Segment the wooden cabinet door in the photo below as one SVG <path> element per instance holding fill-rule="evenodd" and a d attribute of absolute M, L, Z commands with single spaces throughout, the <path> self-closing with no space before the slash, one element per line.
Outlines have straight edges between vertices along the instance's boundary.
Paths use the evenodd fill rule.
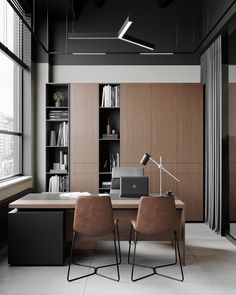
<path fill-rule="evenodd" d="M 98 166 L 99 161 L 98 152 L 98 137 L 99 132 L 98 125 L 99 95 L 99 88 L 98 84 L 88 84 L 85 83 L 81 84 L 71 84 L 71 102 L 70 106 L 71 126 L 70 134 L 71 142 L 70 147 L 71 151 L 70 155 L 71 179 L 71 190 L 86 191 L 97 193 L 98 191 Z"/>
<path fill-rule="evenodd" d="M 176 155 L 176 168 L 177 176 L 181 181 L 178 185 L 177 190 L 177 194 L 186 205 L 186 220 L 201 221 L 203 220 L 203 92 L 201 84 L 188 83 L 184 84 L 182 83 L 177 86 L 176 92 L 177 106 L 176 129 L 177 136 L 176 141 L 177 148 Z"/>
<path fill-rule="evenodd" d="M 142 157 L 145 152 L 150 152 L 150 84 L 131 84 L 121 84 L 120 94 L 121 98 L 121 110 L 120 114 L 121 118 L 121 132 L 120 136 L 121 142 L 120 141 L 121 164 L 123 166 L 133 166 L 135 163 L 135 166 L 139 166 L 139 163 Z"/>

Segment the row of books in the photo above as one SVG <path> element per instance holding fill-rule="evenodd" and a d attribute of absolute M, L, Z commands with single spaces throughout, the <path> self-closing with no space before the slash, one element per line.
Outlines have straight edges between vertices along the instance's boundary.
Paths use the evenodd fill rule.
<path fill-rule="evenodd" d="M 48 191 L 51 192 L 68 192 L 69 190 L 69 179 L 68 175 L 66 176 L 62 176 L 54 175 L 56 176 L 51 176 L 49 180 L 49 186 Z"/>
<path fill-rule="evenodd" d="M 69 127 L 68 123 L 64 122 L 60 124 L 59 127 L 57 142 L 57 146 L 68 146 L 69 142 Z"/>
<path fill-rule="evenodd" d="M 120 107 L 120 87 L 118 84 L 117 86 L 105 85 L 104 87 L 103 85 L 102 96 L 101 107 Z"/>
<path fill-rule="evenodd" d="M 64 119 L 68 119 L 68 110 L 50 110 L 48 116 L 49 119 L 52 120 Z"/>

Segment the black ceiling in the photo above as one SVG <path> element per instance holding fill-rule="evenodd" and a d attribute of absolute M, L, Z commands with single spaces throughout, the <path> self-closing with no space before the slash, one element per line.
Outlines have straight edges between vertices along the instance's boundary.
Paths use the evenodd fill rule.
<path fill-rule="evenodd" d="M 35 22 L 36 32 L 42 41 L 51 53 L 51 62 L 57 64 L 199 64 L 199 51 L 197 50 L 201 42 L 211 29 L 224 13 L 235 1 L 231 0 L 149 0 L 142 1 L 138 0 L 57 0 L 35 0 L 36 13 Z M 67 34 L 72 32 L 87 36 L 97 35 L 106 33 L 112 35 L 117 36 L 118 31 L 128 15 L 133 22 L 127 33 L 133 37 L 155 44 L 156 49 L 155 52 L 174 52 L 178 54 L 171 56 L 140 56 L 138 52 L 148 52 L 149 50 L 118 40 L 68 40 Z M 105 52 L 110 54 L 104 56 L 75 56 L 71 54 L 73 52 Z M 37 45 L 34 51 L 34 57 L 35 61 L 44 61 L 47 57 Z M 47 10 L 49 23 L 47 35 Z M 32 6 L 32 1 L 28 0 L 21 0 L 27 2 Z"/>

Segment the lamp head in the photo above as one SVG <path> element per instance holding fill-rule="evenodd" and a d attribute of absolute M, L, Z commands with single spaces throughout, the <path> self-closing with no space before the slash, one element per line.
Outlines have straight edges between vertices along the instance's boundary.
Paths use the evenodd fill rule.
<path fill-rule="evenodd" d="M 144 165 L 145 166 L 149 160 L 151 156 L 150 154 L 146 153 L 144 153 L 144 154 L 141 160 L 140 159 L 140 164 Z"/>

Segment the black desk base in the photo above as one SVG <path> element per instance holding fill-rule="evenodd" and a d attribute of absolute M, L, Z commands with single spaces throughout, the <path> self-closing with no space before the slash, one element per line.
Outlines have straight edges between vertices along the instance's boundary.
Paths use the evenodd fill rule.
<path fill-rule="evenodd" d="M 8 263 L 12 265 L 62 265 L 64 262 L 64 251 L 63 242 L 64 238 L 63 233 L 63 218 L 64 214 L 63 211 L 15 211 L 15 210 L 8 213 Z"/>

